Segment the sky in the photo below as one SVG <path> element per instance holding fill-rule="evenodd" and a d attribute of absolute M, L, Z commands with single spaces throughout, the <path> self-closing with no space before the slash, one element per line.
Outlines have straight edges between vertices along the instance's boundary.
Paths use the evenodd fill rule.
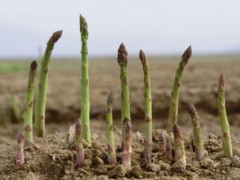
<path fill-rule="evenodd" d="M 117 54 L 117 49 L 122 41 L 128 50 L 129 55 L 136 56 L 141 48 L 146 54 L 153 55 L 162 55 L 181 54 L 191 44 L 194 54 L 211 54 L 240 53 L 240 0 L 234 0 L 229 1 L 223 0 L 161 0 L 122 0 L 118 1 L 110 0 L 42 0 L 35 1 L 31 0 L 1 0 L 0 11 L 0 58 L 11 57 L 38 57 L 40 53 L 45 49 L 46 43 L 53 32 L 59 30 L 63 30 L 63 36 L 56 45 L 52 56 L 60 57 L 69 56 L 79 56 L 81 47 L 79 27 L 79 15 L 81 14 L 87 19 L 89 30 L 89 52 L 90 56 L 113 56 Z"/>

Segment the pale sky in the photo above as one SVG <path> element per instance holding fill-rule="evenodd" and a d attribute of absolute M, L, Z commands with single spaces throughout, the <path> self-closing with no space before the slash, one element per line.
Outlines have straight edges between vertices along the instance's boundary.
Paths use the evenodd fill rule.
<path fill-rule="evenodd" d="M 170 0 L 100 0 L 17 0 L 1 0 L 0 9 L 0 57 L 37 57 L 39 47 L 45 48 L 46 43 L 52 33 L 58 30 L 63 30 L 63 35 L 60 41 L 56 45 L 52 56 L 79 56 L 81 46 L 79 28 L 79 15 L 82 14 L 86 18 L 89 28 L 89 54 L 93 56 L 104 55 L 116 55 L 118 47 L 122 41 L 128 50 L 130 55 L 137 55 L 140 49 L 144 50 L 146 54 L 153 55 L 181 54 L 189 45 L 192 45 L 193 53 L 197 54 L 208 53 L 214 54 L 227 53 L 240 53 L 240 0 Z"/>

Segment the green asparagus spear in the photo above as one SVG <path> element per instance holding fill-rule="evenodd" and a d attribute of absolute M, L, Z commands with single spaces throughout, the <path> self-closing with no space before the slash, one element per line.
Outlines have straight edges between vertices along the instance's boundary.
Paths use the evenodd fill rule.
<path fill-rule="evenodd" d="M 107 120 L 107 134 L 108 150 L 108 163 L 111 164 L 116 164 L 116 153 L 114 137 L 113 125 L 113 121 L 112 112 L 114 100 L 113 93 L 111 92 L 108 97 L 107 102 L 107 112 L 106 116 Z"/>
<path fill-rule="evenodd" d="M 122 134 L 123 154 L 123 162 L 122 162 L 124 166 L 131 166 L 131 162 L 132 144 L 132 134 L 131 136 L 132 130 L 131 122 L 130 107 L 129 89 L 128 82 L 128 71 L 127 66 L 128 62 L 127 58 L 128 54 L 126 49 L 123 43 L 119 46 L 118 53 L 118 57 L 117 59 L 120 66 L 121 73 L 120 77 L 121 81 L 121 114 L 122 130 Z"/>
<path fill-rule="evenodd" d="M 222 128 L 223 140 L 223 148 L 224 156 L 227 158 L 231 158 L 233 154 L 232 149 L 231 135 L 230 130 L 230 126 L 229 126 L 227 114 L 225 104 L 225 78 L 224 74 L 221 74 L 219 78 L 219 82 L 218 97 L 218 106 L 220 118 L 221 128 Z"/>
<path fill-rule="evenodd" d="M 182 58 L 179 64 L 179 66 L 176 71 L 175 79 L 173 85 L 171 95 L 171 102 L 169 111 L 168 122 L 168 132 L 170 136 L 172 136 L 172 132 L 174 124 L 177 123 L 178 116 L 179 92 L 180 85 L 181 81 L 182 73 L 183 75 L 184 68 L 188 62 L 192 54 L 192 50 L 190 45 L 185 51 L 182 56 Z"/>
<path fill-rule="evenodd" d="M 89 68 L 88 51 L 88 47 L 87 43 L 88 39 L 88 27 L 87 23 L 85 19 L 81 14 L 80 17 L 80 29 L 82 45 L 81 53 L 82 57 L 82 62 L 81 81 L 81 119 L 83 126 L 83 137 L 86 142 L 90 145 L 91 145 L 90 123 L 90 109 L 89 90 Z"/>
<path fill-rule="evenodd" d="M 199 120 L 198 116 L 197 111 L 193 104 L 189 103 L 187 103 L 187 105 L 188 111 L 192 119 L 193 127 L 194 136 L 195 150 L 196 156 L 196 160 L 199 161 L 203 160 L 204 156 L 204 152 L 205 152 L 204 148 L 204 144 L 203 143 L 201 129 Z"/>
<path fill-rule="evenodd" d="M 56 42 L 58 41 L 62 34 L 62 31 L 58 31 L 54 33 L 53 34 L 48 41 L 47 46 L 45 52 L 45 53 L 41 62 L 40 76 L 39 83 L 39 87 L 38 94 L 36 111 L 35 118 L 35 124 L 37 132 L 37 136 L 40 137 L 44 137 L 45 135 L 45 118 L 46 102 L 46 98 L 48 82 L 48 67 L 53 49 Z"/>
<path fill-rule="evenodd" d="M 148 62 L 144 52 L 141 50 L 140 49 L 139 56 L 143 66 L 144 76 L 144 80 L 145 98 L 145 116 L 146 128 L 145 143 L 144 158 L 147 165 L 151 163 L 152 145 L 152 100 L 151 93 L 150 74 L 150 70 Z"/>
<path fill-rule="evenodd" d="M 31 64 L 30 69 L 28 83 L 27 93 L 26 98 L 25 105 L 24 120 L 24 124 L 25 138 L 26 142 L 31 141 L 29 142 L 33 142 L 33 132 L 32 128 L 33 120 L 33 110 L 34 88 L 35 77 L 37 66 L 37 62 L 35 61 L 34 60 Z"/>

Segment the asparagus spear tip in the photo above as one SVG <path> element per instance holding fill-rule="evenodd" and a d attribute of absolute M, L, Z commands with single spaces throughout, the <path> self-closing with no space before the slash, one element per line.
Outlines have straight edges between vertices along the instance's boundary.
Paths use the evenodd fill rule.
<path fill-rule="evenodd" d="M 16 164 L 20 166 L 21 166 L 25 163 L 24 150 L 24 137 L 22 133 L 20 133 L 17 138 L 17 149 L 16 160 Z"/>
<path fill-rule="evenodd" d="M 128 60 L 127 59 L 128 53 L 126 49 L 124 44 L 122 42 L 121 45 L 119 47 L 118 51 L 118 55 L 117 59 L 119 64 L 121 65 L 123 63 L 127 63 Z"/>

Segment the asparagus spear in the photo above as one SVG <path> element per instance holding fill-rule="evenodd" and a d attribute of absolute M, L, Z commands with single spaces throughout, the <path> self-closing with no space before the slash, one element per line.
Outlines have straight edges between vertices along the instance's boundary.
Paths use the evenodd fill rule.
<path fill-rule="evenodd" d="M 113 124 L 112 111 L 114 100 L 113 93 L 111 92 L 108 97 L 107 102 L 107 112 L 106 116 L 107 120 L 107 134 L 108 150 L 108 163 L 111 164 L 116 164 L 116 152 L 114 138 Z"/>
<path fill-rule="evenodd" d="M 62 34 L 62 31 L 58 31 L 54 33 L 53 34 L 48 41 L 47 46 L 45 52 L 45 53 L 41 62 L 40 76 L 39 83 L 39 87 L 38 94 L 36 111 L 35 118 L 35 124 L 37 132 L 37 136 L 42 137 L 46 136 L 45 135 L 45 118 L 46 102 L 46 98 L 48 82 L 48 67 L 53 49 L 56 42 L 58 41 Z"/>
<path fill-rule="evenodd" d="M 166 152 L 165 156 L 168 161 L 172 162 L 173 160 L 173 152 L 172 145 L 169 139 L 167 139 L 166 142 Z"/>
<path fill-rule="evenodd" d="M 75 124 L 75 137 L 76 141 L 75 139 L 76 156 L 76 162 L 77 166 L 81 168 L 83 165 L 85 157 L 84 154 L 83 142 L 82 131 L 82 126 L 80 121 L 78 119 Z"/>
<path fill-rule="evenodd" d="M 182 75 L 184 70 L 184 68 L 188 62 L 192 54 L 192 50 L 190 45 L 185 51 L 182 56 L 182 58 L 179 64 L 179 66 L 176 71 L 175 79 L 173 85 L 171 95 L 171 102 L 169 111 L 168 122 L 168 132 L 170 136 L 172 136 L 172 132 L 174 124 L 177 123 L 178 115 L 178 109 L 179 91 L 181 80 Z"/>
<path fill-rule="evenodd" d="M 132 129 L 131 124 L 130 105 L 129 91 L 128 80 L 127 75 L 128 77 L 128 71 L 127 66 L 128 62 L 127 58 L 128 54 L 126 49 L 123 43 L 119 47 L 118 51 L 118 55 L 117 59 L 120 66 L 120 70 L 121 76 L 120 74 L 121 84 L 121 114 L 122 130 L 122 134 L 123 154 L 123 165 L 127 166 L 131 166 L 131 153 L 132 145 L 131 141 L 132 137 L 131 138 Z"/>
<path fill-rule="evenodd" d="M 120 66 L 121 73 L 120 77 L 121 81 L 121 117 L 122 127 L 123 129 L 123 125 L 125 118 L 128 118 L 131 122 L 130 113 L 130 101 L 129 94 L 128 77 L 128 70 L 127 68 L 128 62 L 127 58 L 128 54 L 126 49 L 123 43 L 122 42 L 118 50 L 118 57 L 117 59 Z M 124 134 L 122 135 L 124 136 Z M 124 139 L 124 137 L 122 138 Z"/>
<path fill-rule="evenodd" d="M 159 140 L 159 151 L 160 155 L 165 155 L 166 153 L 166 149 L 167 143 L 165 135 L 161 132 Z"/>
<path fill-rule="evenodd" d="M 177 124 L 174 124 L 173 130 L 174 138 L 174 144 L 175 154 L 175 158 L 174 156 L 175 161 L 172 167 L 172 168 L 177 169 L 182 168 L 180 169 L 185 169 L 186 167 L 186 156 L 184 147 L 184 143 L 183 136 L 182 132 L 180 128 Z"/>
<path fill-rule="evenodd" d="M 222 128 L 223 140 L 223 146 L 224 156 L 227 158 L 231 158 L 233 154 L 232 151 L 231 135 L 228 120 L 225 104 L 225 78 L 224 74 L 221 74 L 219 78 L 218 98 L 218 106 L 220 118 L 221 128 Z"/>
<path fill-rule="evenodd" d="M 199 161 L 203 160 L 204 156 L 204 145 L 203 143 L 201 130 L 200 123 L 198 117 L 197 111 L 193 104 L 189 103 L 187 103 L 187 108 L 190 115 L 192 119 L 193 127 L 194 136 L 195 150 L 196 156 L 196 160 Z"/>
<path fill-rule="evenodd" d="M 24 119 L 24 123 L 25 139 L 31 142 L 33 142 L 33 133 L 32 129 L 33 117 L 33 107 L 34 89 L 34 85 L 35 77 L 37 66 L 37 62 L 35 61 L 34 60 L 31 64 L 30 69 L 28 82 L 28 86 L 26 98 L 25 105 Z"/>
<path fill-rule="evenodd" d="M 89 69 L 88 52 L 88 48 L 87 44 L 88 38 L 88 27 L 87 23 L 85 19 L 81 14 L 80 16 L 80 29 L 82 45 L 81 53 L 82 57 L 82 62 L 81 81 L 81 119 L 83 126 L 83 137 L 88 144 L 91 145 L 90 125 L 90 109 L 89 90 Z"/>
<path fill-rule="evenodd" d="M 21 166 L 25 163 L 24 150 L 24 137 L 22 133 L 20 133 L 17 138 L 17 147 L 16 160 L 16 164 L 20 166 Z"/>
<path fill-rule="evenodd" d="M 141 50 L 140 49 L 139 56 L 143 66 L 144 76 L 144 80 L 145 98 L 145 116 L 146 128 L 145 143 L 144 158 L 147 165 L 151 163 L 152 142 L 152 99 L 151 94 L 150 75 L 150 70 L 148 62 L 144 52 Z"/>

